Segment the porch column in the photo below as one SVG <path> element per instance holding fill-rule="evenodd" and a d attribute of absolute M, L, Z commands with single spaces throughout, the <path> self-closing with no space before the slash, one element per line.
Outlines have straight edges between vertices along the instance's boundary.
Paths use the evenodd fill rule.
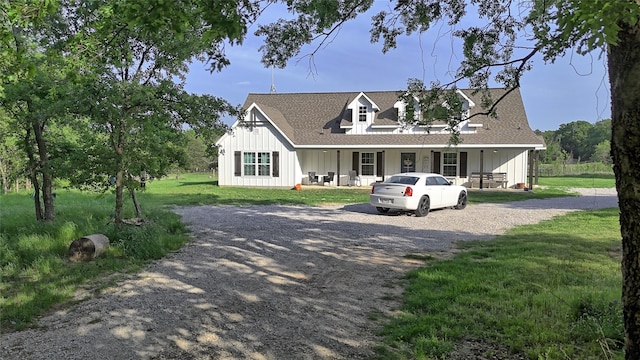
<path fill-rule="evenodd" d="M 336 173 L 337 178 L 336 183 L 338 188 L 340 185 L 340 150 L 337 150 L 337 170 L 336 168 L 337 175 Z"/>
<path fill-rule="evenodd" d="M 481 149 L 480 152 L 480 175 L 479 188 L 482 189 L 483 189 L 483 162 L 484 150 Z"/>
<path fill-rule="evenodd" d="M 381 163 L 382 169 L 382 179 L 380 180 L 384 181 L 385 173 L 386 159 L 386 155 L 385 150 L 382 150 L 382 165 Z"/>
<path fill-rule="evenodd" d="M 539 173 L 539 158 L 540 150 L 535 150 L 535 185 L 538 185 Z"/>
<path fill-rule="evenodd" d="M 533 179 L 534 165 L 533 167 L 534 161 L 534 150 L 529 150 L 529 168 L 528 175 L 529 191 L 533 191 Z"/>

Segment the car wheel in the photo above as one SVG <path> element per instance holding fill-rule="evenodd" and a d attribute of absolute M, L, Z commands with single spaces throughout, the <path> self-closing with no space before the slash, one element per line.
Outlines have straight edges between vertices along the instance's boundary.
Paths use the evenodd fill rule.
<path fill-rule="evenodd" d="M 388 212 L 390 209 L 391 208 L 377 207 L 376 208 L 376 209 L 378 212 L 383 214 Z"/>
<path fill-rule="evenodd" d="M 465 208 L 467 204 L 467 195 L 464 191 L 459 194 L 457 205 L 456 204 L 455 209 L 461 210 Z"/>
<path fill-rule="evenodd" d="M 415 211 L 415 215 L 418 217 L 422 217 L 427 216 L 428 213 L 430 208 L 430 200 L 428 196 L 423 196 L 420 200 L 418 204 L 418 208 Z"/>

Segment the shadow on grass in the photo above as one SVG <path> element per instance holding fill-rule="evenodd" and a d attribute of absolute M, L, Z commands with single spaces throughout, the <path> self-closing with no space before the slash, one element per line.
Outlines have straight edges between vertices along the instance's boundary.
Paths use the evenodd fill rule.
<path fill-rule="evenodd" d="M 178 186 L 188 186 L 201 185 L 205 185 L 218 186 L 218 180 L 214 180 L 210 181 L 206 181 L 194 182 L 181 181 Z"/>
<path fill-rule="evenodd" d="M 291 198 L 284 198 L 270 197 L 262 199 L 256 198 L 231 198 L 213 194 L 208 193 L 204 194 L 185 194 L 179 195 L 145 194 L 140 195 L 140 199 L 144 199 L 143 206 L 191 206 L 214 205 L 220 206 L 231 205 L 237 206 L 248 205 L 271 205 L 275 204 L 300 205 L 304 205 L 308 202 L 303 199 L 298 200 Z"/>

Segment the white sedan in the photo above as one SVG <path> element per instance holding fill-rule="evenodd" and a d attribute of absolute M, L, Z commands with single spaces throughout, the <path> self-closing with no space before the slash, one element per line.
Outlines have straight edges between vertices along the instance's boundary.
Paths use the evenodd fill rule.
<path fill-rule="evenodd" d="M 398 209 L 402 211 L 413 211 L 417 217 L 426 216 L 430 209 L 436 209 L 450 207 L 457 209 L 465 209 L 467 202 L 467 190 L 464 186 L 454 185 L 440 174 L 411 172 L 392 175 L 383 182 L 374 184 L 371 190 L 370 199 L 370 204 L 376 207 L 378 212 L 385 213 L 392 209 Z"/>

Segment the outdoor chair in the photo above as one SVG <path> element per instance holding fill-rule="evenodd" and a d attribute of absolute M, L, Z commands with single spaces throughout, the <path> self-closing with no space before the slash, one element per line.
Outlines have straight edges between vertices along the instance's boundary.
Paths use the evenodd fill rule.
<path fill-rule="evenodd" d="M 318 175 L 317 177 L 316 172 L 308 172 L 309 184 L 318 184 Z"/>
<path fill-rule="evenodd" d="M 361 181 L 360 176 L 358 176 L 356 171 L 355 170 L 351 170 L 350 169 L 349 174 L 348 186 L 359 186 L 361 185 Z"/>
<path fill-rule="evenodd" d="M 330 185 L 333 180 L 335 173 L 336 172 L 328 172 L 328 174 L 327 176 L 323 176 L 323 186 L 324 184 L 325 183 L 329 183 Z"/>

